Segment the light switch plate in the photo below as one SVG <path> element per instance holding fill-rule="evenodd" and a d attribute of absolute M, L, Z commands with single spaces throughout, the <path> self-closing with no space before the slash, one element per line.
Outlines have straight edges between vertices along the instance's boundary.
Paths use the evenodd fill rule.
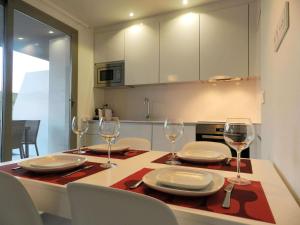
<path fill-rule="evenodd" d="M 274 36 L 274 49 L 276 53 L 278 51 L 283 40 L 288 30 L 289 26 L 289 2 L 285 2 L 284 7 L 284 8 L 280 17 L 280 19 L 276 27 L 275 33 Z"/>

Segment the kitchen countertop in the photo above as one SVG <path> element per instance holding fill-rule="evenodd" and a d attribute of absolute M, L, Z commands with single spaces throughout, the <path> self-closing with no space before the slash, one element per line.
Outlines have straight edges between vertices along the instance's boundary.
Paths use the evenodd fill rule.
<path fill-rule="evenodd" d="M 129 123 L 146 124 L 162 124 L 165 122 L 162 120 L 120 120 L 121 123 Z M 192 122 L 194 121 L 186 122 L 184 120 L 184 124 L 187 125 L 205 124 L 224 123 L 226 122 L 224 121 L 198 121 Z M 98 120 L 90 120 L 89 122 L 93 123 L 94 122 L 98 122 Z M 255 125 L 259 125 L 262 123 L 256 122 L 252 123 Z"/>

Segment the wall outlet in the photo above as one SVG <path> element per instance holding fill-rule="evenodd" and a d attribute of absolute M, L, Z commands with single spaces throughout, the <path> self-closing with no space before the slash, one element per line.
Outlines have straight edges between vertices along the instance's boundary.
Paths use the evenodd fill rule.
<path fill-rule="evenodd" d="M 288 30 L 289 26 L 289 2 L 285 2 L 284 7 L 284 8 L 281 15 L 277 25 L 276 28 L 274 36 L 274 49 L 276 53 L 278 51 L 283 40 Z"/>

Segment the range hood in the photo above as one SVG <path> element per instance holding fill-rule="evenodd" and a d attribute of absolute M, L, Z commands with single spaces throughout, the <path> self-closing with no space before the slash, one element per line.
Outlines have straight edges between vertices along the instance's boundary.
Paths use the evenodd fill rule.
<path fill-rule="evenodd" d="M 216 76 L 215 76 L 209 79 L 208 82 L 212 82 L 225 81 L 239 81 L 243 79 L 240 77 L 236 77 L 225 75 L 218 75 Z"/>

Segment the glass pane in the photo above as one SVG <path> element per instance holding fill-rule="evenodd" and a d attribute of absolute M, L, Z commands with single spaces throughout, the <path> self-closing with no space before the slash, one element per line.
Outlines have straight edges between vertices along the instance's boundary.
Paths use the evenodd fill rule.
<path fill-rule="evenodd" d="M 37 154 L 36 149 L 42 155 L 58 151 L 69 148 L 69 136 L 70 106 L 69 102 L 70 96 L 70 80 L 71 74 L 70 47 L 70 37 L 64 33 L 45 24 L 27 15 L 15 10 L 14 15 L 14 41 L 13 64 L 13 116 L 12 130 L 13 152 L 13 159 L 18 159 L 22 151 L 22 146 L 28 147 L 29 156 L 33 156 Z M 26 157 L 26 147 L 24 151 Z"/>
<path fill-rule="evenodd" d="M 4 9 L 2 5 L 0 5 L 0 142 L 1 144 L 2 130 L 2 103 L 3 97 L 2 99 L 3 87 L 3 50 L 4 44 L 3 40 L 4 32 Z M 3 149 L 0 149 L 0 154 L 2 150 Z"/>

